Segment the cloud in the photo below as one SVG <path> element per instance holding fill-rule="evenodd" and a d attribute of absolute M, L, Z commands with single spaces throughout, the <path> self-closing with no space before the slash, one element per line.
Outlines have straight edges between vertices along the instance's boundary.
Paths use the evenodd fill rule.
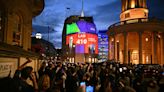
<path fill-rule="evenodd" d="M 103 28 L 103 30 L 109 28 L 107 27 L 114 23 L 119 21 L 119 15 L 121 11 L 121 4 L 119 0 L 115 0 L 117 1 L 110 2 L 102 5 L 96 6 L 98 7 L 93 7 L 93 9 L 91 9 L 95 11 L 88 10 L 87 12 L 86 10 L 86 14 L 91 15 L 89 16 L 93 16 L 95 24 L 96 24 L 98 30 L 102 30 Z"/>
<path fill-rule="evenodd" d="M 54 33 L 50 35 L 50 42 L 54 44 L 55 47 L 60 48 L 61 46 L 62 38 L 61 40 L 62 34 L 61 32 L 54 32 Z"/>
<path fill-rule="evenodd" d="M 52 33 L 53 31 L 57 31 L 52 28 L 47 26 L 41 25 L 33 25 L 32 28 L 33 26 L 33 30 L 35 33 L 39 32 L 44 34 L 49 32 L 48 31 L 50 32 L 48 33 Z"/>
<path fill-rule="evenodd" d="M 46 39 L 48 32 L 48 25 L 53 31 L 49 33 L 51 34 L 48 36 L 50 37 L 50 41 L 57 47 L 61 47 L 62 33 L 64 21 L 66 18 L 67 17 L 71 15 L 80 15 L 81 9 L 82 7 L 81 0 L 45 0 L 45 7 L 42 13 L 33 19 L 33 27 L 34 31 L 33 34 L 36 32 L 40 32 L 43 34 L 43 38 Z M 119 16 L 121 12 L 121 0 L 84 0 L 84 11 L 86 16 L 93 16 L 94 22 L 95 23 L 98 30 L 105 30 L 111 25 L 119 21 Z M 164 18 L 164 10 L 163 6 L 164 4 L 164 0 L 147 0 L 148 4 L 149 11 L 149 15 L 150 17 L 155 16 L 159 18 Z M 69 8 L 71 9 L 66 9 Z"/>
<path fill-rule="evenodd" d="M 81 5 L 81 1 L 77 0 L 65 0 L 64 2 L 60 0 L 45 0 L 45 7 L 42 13 L 38 16 L 34 18 L 33 19 L 33 25 L 34 33 L 37 32 L 41 32 L 43 36 L 43 39 L 48 40 L 47 38 L 48 32 L 48 26 L 51 26 L 49 27 L 55 31 L 50 32 L 49 37 L 50 41 L 56 46 L 61 47 L 62 33 L 64 21 L 67 16 L 74 15 L 80 15 L 81 10 L 82 6 Z M 96 20 L 94 21 L 97 27 L 97 29 L 107 29 L 107 28 L 112 19 L 112 21 L 119 20 L 116 17 L 111 19 L 111 16 L 115 15 L 115 11 L 118 11 L 116 10 L 114 11 L 111 9 L 116 8 L 120 9 L 119 8 L 117 3 L 120 1 L 110 0 L 111 1 L 105 0 L 104 0 L 100 2 L 99 0 L 87 0 L 89 1 L 84 1 L 84 8 L 86 15 L 93 16 L 93 18 Z M 69 10 L 66 8 L 70 8 Z M 112 13 L 109 12 L 114 12 Z M 94 1 L 94 5 L 93 3 Z"/>
<path fill-rule="evenodd" d="M 41 25 L 54 27 L 59 25 L 59 24 L 64 22 L 60 21 L 63 20 L 63 16 L 65 16 L 58 12 L 53 12 L 53 10 L 51 9 L 45 9 L 40 15 L 34 18 L 33 19 L 33 25 Z"/>

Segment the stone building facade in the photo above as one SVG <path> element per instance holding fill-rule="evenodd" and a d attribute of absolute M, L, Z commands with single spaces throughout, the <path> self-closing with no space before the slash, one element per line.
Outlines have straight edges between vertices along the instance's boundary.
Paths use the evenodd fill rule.
<path fill-rule="evenodd" d="M 30 65 L 34 67 L 35 71 L 37 68 L 37 61 L 39 56 L 31 51 L 31 42 L 32 24 L 32 18 L 41 13 L 44 7 L 44 0 L 0 0 L 0 77 L 5 76 L 9 73 L 10 69 L 12 73 L 13 74 L 16 68 L 20 65 L 25 62 L 27 57 L 34 61 L 35 62 L 30 63 Z"/>
<path fill-rule="evenodd" d="M 149 18 L 148 15 L 148 9 L 146 4 L 146 0 L 122 0 L 122 11 L 120 15 L 120 22 L 114 24 L 110 26 L 109 26 L 107 34 L 108 34 L 109 38 L 109 59 L 113 59 L 122 63 L 126 63 L 126 64 L 130 63 L 137 64 L 164 64 L 164 21 L 156 18 Z"/>

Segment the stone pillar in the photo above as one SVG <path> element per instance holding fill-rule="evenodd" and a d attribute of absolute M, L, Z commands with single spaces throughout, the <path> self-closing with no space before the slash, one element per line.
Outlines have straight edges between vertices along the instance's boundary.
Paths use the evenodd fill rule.
<path fill-rule="evenodd" d="M 126 63 L 127 65 L 128 61 L 128 44 L 127 37 L 127 33 L 125 31 L 124 36 L 124 55 L 123 59 L 124 57 L 123 63 Z"/>
<path fill-rule="evenodd" d="M 115 52 L 114 40 L 113 36 L 110 36 L 109 39 L 109 43 L 110 41 L 109 46 L 109 57 L 110 61 L 112 59 L 114 59 L 114 50 Z"/>
<path fill-rule="evenodd" d="M 111 43 L 110 50 L 111 48 L 110 52 L 111 56 L 110 54 L 110 59 L 115 59 L 115 40 L 114 36 L 111 36 L 110 41 L 110 45 Z"/>
<path fill-rule="evenodd" d="M 117 58 L 116 56 L 117 61 L 120 61 L 120 53 L 119 55 L 120 51 L 120 45 L 119 41 L 116 41 L 116 47 L 117 49 L 116 54 Z"/>
<path fill-rule="evenodd" d="M 108 35 L 108 58 L 110 61 L 110 37 Z"/>
<path fill-rule="evenodd" d="M 139 64 L 140 64 L 144 63 L 142 61 L 142 32 L 138 32 L 139 38 Z"/>
<path fill-rule="evenodd" d="M 157 35 L 156 37 L 157 33 L 155 32 L 153 32 L 152 35 L 152 62 L 153 64 L 157 64 Z"/>
<path fill-rule="evenodd" d="M 113 55 L 113 59 L 116 60 L 116 40 L 114 35 L 113 37 L 113 47 L 114 45 L 113 49 L 114 49 Z"/>
<path fill-rule="evenodd" d="M 160 41 L 161 45 L 161 51 L 160 49 L 161 53 L 161 59 L 160 63 L 161 65 L 164 64 L 164 32 L 161 36 L 161 41 L 160 39 L 161 43 Z"/>

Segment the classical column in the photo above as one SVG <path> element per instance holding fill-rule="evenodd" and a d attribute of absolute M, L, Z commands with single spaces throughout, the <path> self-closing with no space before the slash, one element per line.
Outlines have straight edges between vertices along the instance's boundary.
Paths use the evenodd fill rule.
<path fill-rule="evenodd" d="M 115 47 L 114 40 L 113 36 L 110 36 L 109 39 L 109 59 L 114 59 L 114 58 L 115 54 L 114 56 L 115 52 Z"/>
<path fill-rule="evenodd" d="M 127 37 L 127 33 L 126 32 L 122 34 L 124 34 L 124 58 L 123 56 L 124 59 L 123 63 L 128 63 L 128 44 Z"/>
<path fill-rule="evenodd" d="M 113 49 L 114 49 L 113 55 L 113 59 L 116 60 L 116 43 L 115 34 L 113 37 L 113 47 L 114 45 Z"/>
<path fill-rule="evenodd" d="M 138 32 L 139 38 L 139 64 L 140 64 L 144 63 L 142 61 L 142 32 Z"/>
<path fill-rule="evenodd" d="M 157 63 L 157 36 L 156 38 L 157 34 L 158 33 L 154 32 L 152 34 L 152 63 L 155 64 Z"/>
<path fill-rule="evenodd" d="M 110 59 L 111 51 L 111 47 L 110 49 L 111 46 L 110 37 L 108 37 L 109 42 L 108 43 L 108 58 L 110 61 L 111 57 Z"/>
<path fill-rule="evenodd" d="M 161 59 L 160 63 L 161 65 L 164 64 L 164 33 L 162 34 L 161 35 L 161 41 L 160 39 L 161 43 L 161 51 L 160 49 L 161 53 Z"/>
<path fill-rule="evenodd" d="M 120 50 L 120 45 L 119 41 L 116 41 L 116 46 L 117 50 L 116 53 L 117 59 L 116 57 L 117 61 L 120 61 L 119 56 L 120 58 L 119 54 Z"/>

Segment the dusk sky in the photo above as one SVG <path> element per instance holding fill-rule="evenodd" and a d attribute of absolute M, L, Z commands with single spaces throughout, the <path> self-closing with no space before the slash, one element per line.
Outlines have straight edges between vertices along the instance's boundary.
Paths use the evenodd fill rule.
<path fill-rule="evenodd" d="M 38 32 L 42 33 L 43 39 L 48 40 L 48 30 L 49 30 L 50 42 L 52 42 L 53 43 L 55 47 L 60 48 L 61 46 L 62 37 L 62 33 L 64 21 L 66 18 L 67 17 L 71 15 L 80 15 L 82 7 L 82 0 L 45 0 L 45 5 L 44 9 L 41 14 L 33 18 L 33 35 Z M 119 22 L 119 15 L 121 11 L 121 0 L 84 0 L 84 12 L 85 16 L 92 16 L 94 20 L 95 25 L 96 23 L 97 30 L 107 30 L 108 27 L 112 24 Z M 147 0 L 147 3 L 149 11 L 149 17 L 158 17 L 156 18 L 164 19 L 164 0 Z M 49 25 L 49 29 L 48 28 Z"/>

